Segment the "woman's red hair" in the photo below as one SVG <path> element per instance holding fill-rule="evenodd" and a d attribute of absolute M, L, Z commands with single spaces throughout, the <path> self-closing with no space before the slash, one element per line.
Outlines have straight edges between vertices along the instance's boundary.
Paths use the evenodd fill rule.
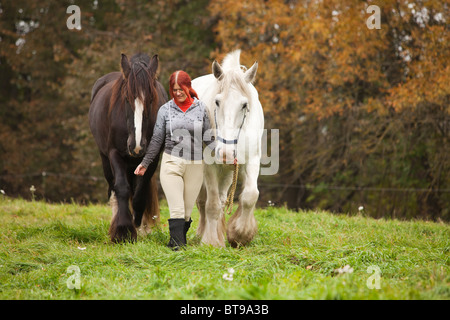
<path fill-rule="evenodd" d="M 174 98 L 173 93 L 173 89 L 176 82 L 188 97 L 194 98 L 194 97 L 198 99 L 198 96 L 196 92 L 191 86 L 191 78 L 185 71 L 179 70 L 173 73 L 170 77 L 169 82 L 169 88 L 171 97 Z"/>

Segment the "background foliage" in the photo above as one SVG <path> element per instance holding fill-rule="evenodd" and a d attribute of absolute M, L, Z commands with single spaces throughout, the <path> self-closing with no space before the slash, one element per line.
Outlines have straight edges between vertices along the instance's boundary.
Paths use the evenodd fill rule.
<path fill-rule="evenodd" d="M 449 128 L 450 123 L 449 6 L 443 1 L 418 1 L 397 0 L 375 1 L 242 0 L 98 1 L 76 1 L 82 12 L 82 30 L 68 30 L 66 9 L 73 1 L 42 1 L 38 2 L 20 1 L 0 1 L 0 188 L 10 195 L 30 196 L 29 186 L 36 185 L 35 195 L 53 201 L 75 200 L 85 202 L 106 200 L 106 189 L 96 148 L 88 128 L 87 117 L 91 87 L 96 79 L 105 73 L 118 70 L 120 53 L 131 55 L 136 52 L 158 53 L 160 58 L 160 80 L 167 88 L 168 76 L 177 69 L 185 69 L 193 78 L 208 73 L 213 59 L 220 59 L 231 50 L 241 47 L 243 64 L 249 66 L 258 59 L 259 67 L 256 83 L 265 112 L 266 128 L 280 128 L 280 172 L 275 176 L 260 177 L 261 202 L 284 203 L 291 208 L 320 208 L 338 212 L 355 212 L 362 205 L 367 214 L 376 217 L 450 219 L 450 181 Z M 381 29 L 369 29 L 365 24 L 370 15 L 365 10 L 372 3 L 381 8 Z"/>

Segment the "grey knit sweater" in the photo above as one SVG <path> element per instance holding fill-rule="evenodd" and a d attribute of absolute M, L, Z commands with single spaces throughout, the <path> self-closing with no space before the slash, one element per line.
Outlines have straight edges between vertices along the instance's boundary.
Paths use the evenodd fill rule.
<path fill-rule="evenodd" d="M 158 155 L 163 143 L 165 143 L 164 152 L 187 160 L 203 160 L 203 142 L 211 148 L 213 148 L 213 142 L 215 138 L 211 137 L 210 122 L 205 104 L 196 98 L 194 98 L 194 102 L 185 113 L 175 103 L 173 99 L 164 104 L 158 111 L 156 123 L 154 128 L 153 135 L 145 156 L 141 163 L 142 166 L 146 168 L 153 162 Z"/>

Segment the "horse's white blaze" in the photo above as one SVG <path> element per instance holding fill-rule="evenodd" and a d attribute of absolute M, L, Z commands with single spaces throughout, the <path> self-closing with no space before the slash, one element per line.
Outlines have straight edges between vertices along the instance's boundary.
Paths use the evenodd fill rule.
<path fill-rule="evenodd" d="M 143 104 L 141 100 L 137 98 L 135 101 L 134 121 L 135 127 L 135 140 L 136 142 L 134 151 L 137 155 L 141 149 L 142 129 L 143 114 L 144 108 Z"/>

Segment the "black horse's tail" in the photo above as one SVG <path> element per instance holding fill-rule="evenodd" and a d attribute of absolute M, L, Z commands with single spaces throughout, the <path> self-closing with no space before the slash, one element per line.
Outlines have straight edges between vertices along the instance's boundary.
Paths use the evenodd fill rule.
<path fill-rule="evenodd" d="M 146 207 L 144 211 L 142 221 L 142 225 L 145 231 L 149 233 L 151 229 L 159 224 L 160 220 L 159 200 L 158 197 L 158 187 L 155 176 L 153 176 L 150 181 L 150 185 L 148 189 Z"/>

